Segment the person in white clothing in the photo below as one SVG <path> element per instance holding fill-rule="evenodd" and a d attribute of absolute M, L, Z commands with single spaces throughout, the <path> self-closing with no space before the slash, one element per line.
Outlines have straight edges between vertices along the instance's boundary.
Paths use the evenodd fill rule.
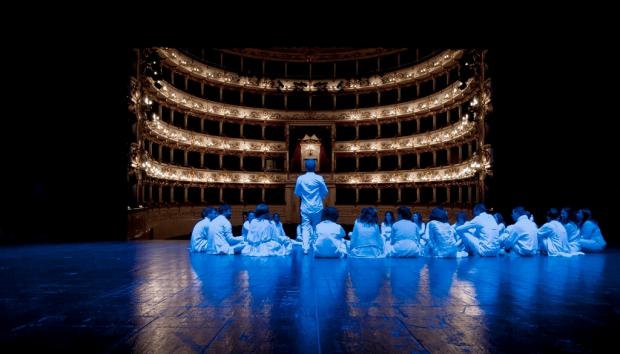
<path fill-rule="evenodd" d="M 218 214 L 216 209 L 211 207 L 203 209 L 201 215 L 203 219 L 198 222 L 194 227 L 191 236 L 189 252 L 204 252 L 208 244 L 208 230 L 211 220 L 215 218 Z"/>
<path fill-rule="evenodd" d="M 606 242 L 598 225 L 592 218 L 590 209 L 581 209 L 576 213 L 576 217 L 580 230 L 581 237 L 579 241 L 582 251 L 588 253 L 593 253 L 602 252 L 606 246 Z"/>
<path fill-rule="evenodd" d="M 386 248 L 386 254 L 389 250 L 390 241 L 391 235 L 391 229 L 394 222 L 395 222 L 394 217 L 392 211 L 386 211 L 384 215 L 384 221 L 381 223 L 380 228 L 382 239 L 384 240 L 384 244 Z"/>
<path fill-rule="evenodd" d="M 292 245 L 290 239 L 284 236 L 280 236 L 275 224 L 271 219 L 268 206 L 265 204 L 258 204 L 256 210 L 256 218 L 251 222 L 249 231 L 247 237 L 247 243 L 241 253 L 245 256 L 282 256 L 289 255 L 292 249 Z"/>
<path fill-rule="evenodd" d="M 539 249 L 538 238 L 537 234 L 538 230 L 537 226 L 528 216 L 528 212 L 522 207 L 515 207 L 512 212 L 512 219 L 516 222 L 510 229 L 510 233 L 504 243 L 504 247 L 506 251 L 510 251 L 514 254 L 522 256 L 532 256 L 538 254 Z"/>
<path fill-rule="evenodd" d="M 390 242 L 389 253 L 389 257 L 422 257 L 424 254 L 423 250 L 420 244 L 420 236 L 417 225 L 411 220 L 412 218 L 410 209 L 405 206 L 400 206 L 397 210 L 397 214 L 398 220 L 392 226 L 392 230 Z"/>
<path fill-rule="evenodd" d="M 205 252 L 209 254 L 231 254 L 240 253 L 241 249 L 245 246 L 245 243 L 242 236 L 234 237 L 232 234 L 232 226 L 229 220 L 232 215 L 232 211 L 229 205 L 223 204 L 217 209 L 220 215 L 212 220 L 209 226 L 208 235 L 209 241 L 207 246 Z"/>
<path fill-rule="evenodd" d="M 427 231 L 429 235 L 429 255 L 434 257 L 445 258 L 467 257 L 468 253 L 464 251 L 460 251 L 457 244 L 456 232 L 448 222 L 448 214 L 444 208 L 436 207 L 431 212 L 427 226 Z"/>
<path fill-rule="evenodd" d="M 549 256 L 562 256 L 569 257 L 574 255 L 571 251 L 566 230 L 564 226 L 558 221 L 560 214 L 556 208 L 551 208 L 547 213 L 547 222 L 538 229 L 537 236 L 539 240 L 539 245 L 541 253 L 547 254 Z M 583 254 L 581 251 L 574 254 Z"/>
<path fill-rule="evenodd" d="M 255 212 L 253 211 L 248 211 L 246 220 L 243 224 L 242 229 L 242 236 L 244 240 L 244 242 L 247 238 L 247 234 L 249 230 L 249 226 L 251 222 L 255 217 Z"/>
<path fill-rule="evenodd" d="M 322 216 L 322 222 L 317 225 L 316 228 L 317 239 L 313 246 L 314 252 L 314 256 L 318 258 L 342 258 L 347 256 L 347 247 L 343 239 L 345 235 L 345 232 L 341 225 L 337 224 L 339 214 L 337 209 L 333 207 L 327 207 L 323 209 Z"/>
<path fill-rule="evenodd" d="M 567 236 L 571 252 L 581 252 L 581 247 L 579 242 L 581 237 L 579 228 L 576 224 L 575 216 L 571 209 L 571 208 L 566 207 L 561 209 L 560 216 L 560 220 L 564 227 L 567 233 Z"/>
<path fill-rule="evenodd" d="M 349 257 L 368 258 L 381 258 L 385 257 L 384 245 L 380 233 L 378 222 L 378 216 L 375 208 L 371 207 L 362 209 L 359 217 L 355 221 L 352 233 L 349 250 Z"/>
<path fill-rule="evenodd" d="M 295 194 L 301 198 L 300 208 L 301 216 L 303 250 L 306 255 L 310 247 L 311 239 L 314 239 L 316 226 L 320 221 L 323 208 L 323 199 L 328 195 L 328 190 L 323 177 L 314 173 L 316 166 L 316 160 L 306 159 L 305 162 L 306 173 L 297 178 L 295 190 Z"/>
<path fill-rule="evenodd" d="M 500 249 L 499 236 L 499 227 L 494 217 L 486 212 L 486 207 L 483 203 L 479 203 L 474 206 L 473 211 L 475 218 L 456 228 L 457 234 L 458 232 L 466 245 L 466 249 L 475 255 L 484 256 L 489 256 L 493 257 L 497 255 Z"/>

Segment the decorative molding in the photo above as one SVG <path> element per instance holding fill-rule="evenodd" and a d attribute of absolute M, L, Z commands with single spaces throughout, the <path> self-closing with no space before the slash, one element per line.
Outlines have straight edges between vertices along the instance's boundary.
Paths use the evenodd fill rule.
<path fill-rule="evenodd" d="M 155 87 L 155 83 L 151 78 L 147 78 L 147 92 L 162 100 L 172 103 L 183 109 L 198 115 L 211 115 L 229 118 L 263 121 L 329 121 L 344 122 L 392 120 L 402 117 L 426 114 L 461 101 L 476 93 L 476 82 L 473 77 L 467 81 L 463 89 L 458 88 L 464 83 L 458 81 L 440 91 L 426 97 L 403 103 L 372 108 L 331 111 L 285 111 L 245 107 L 210 101 L 188 94 L 164 81 L 160 81 L 159 88 Z"/>
<path fill-rule="evenodd" d="M 225 151 L 237 153 L 237 152 L 255 154 L 279 154 L 287 152 L 286 142 L 271 141 L 265 140 L 240 139 L 208 135 L 194 132 L 175 127 L 162 121 L 154 114 L 154 119 L 150 121 L 144 121 L 145 128 L 145 133 L 152 139 L 170 146 L 178 145 L 189 150 L 206 152 L 211 151 Z"/>
<path fill-rule="evenodd" d="M 476 123 L 463 118 L 461 121 L 450 126 L 421 134 L 392 138 L 370 140 L 344 141 L 334 143 L 334 153 L 352 153 L 375 152 L 387 151 L 412 150 L 428 148 L 440 145 L 445 145 L 467 137 L 476 131 Z"/>
<path fill-rule="evenodd" d="M 309 92 L 327 91 L 332 93 L 341 92 L 355 92 L 384 90 L 399 85 L 410 84 L 424 80 L 450 69 L 458 64 L 458 60 L 463 56 L 464 51 L 449 49 L 417 65 L 388 73 L 382 76 L 375 75 L 367 78 L 321 80 L 300 80 L 281 78 L 274 79 L 240 76 L 236 73 L 209 66 L 193 59 L 177 50 L 172 48 L 155 48 L 162 59 L 162 63 L 178 71 L 189 75 L 200 81 L 204 81 L 222 85 L 256 91 L 271 92 L 289 92 L 297 90 Z"/>

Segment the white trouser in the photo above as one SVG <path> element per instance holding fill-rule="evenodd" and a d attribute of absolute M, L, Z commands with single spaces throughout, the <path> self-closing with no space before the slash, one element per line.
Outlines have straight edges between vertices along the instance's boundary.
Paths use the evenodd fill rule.
<path fill-rule="evenodd" d="M 307 211 L 301 210 L 301 217 L 302 239 L 302 248 L 305 252 L 309 251 L 311 239 L 313 242 L 316 237 L 316 226 L 321 220 L 321 210 L 317 212 L 313 213 L 308 213 Z"/>

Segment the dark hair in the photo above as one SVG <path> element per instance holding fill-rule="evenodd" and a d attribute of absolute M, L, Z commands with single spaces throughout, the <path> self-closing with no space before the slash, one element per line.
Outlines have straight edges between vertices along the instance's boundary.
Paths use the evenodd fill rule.
<path fill-rule="evenodd" d="M 386 218 L 388 214 L 392 217 L 391 218 L 390 224 L 391 226 L 394 222 L 395 217 L 394 216 L 393 212 L 388 210 L 384 214 L 384 222 L 386 222 Z"/>
<path fill-rule="evenodd" d="M 227 204 L 221 204 L 218 208 L 218 212 L 219 214 L 223 214 L 226 211 L 231 210 L 231 207 Z"/>
<path fill-rule="evenodd" d="M 362 208 L 360 215 L 358 219 L 361 223 L 368 224 L 378 224 L 378 217 L 376 209 L 372 207 Z"/>
<path fill-rule="evenodd" d="M 565 207 L 561 209 L 561 212 L 566 212 L 567 216 L 567 220 L 570 222 L 576 222 L 575 215 L 575 214 L 572 210 L 572 209 L 568 207 Z"/>
<path fill-rule="evenodd" d="M 468 217 L 468 215 L 466 211 L 458 211 L 456 215 L 456 221 L 459 221 L 457 220 L 462 219 L 464 221 L 466 221 Z"/>
<path fill-rule="evenodd" d="M 269 214 L 269 208 L 267 204 L 261 203 L 262 204 L 258 204 L 255 211 L 256 218 L 258 219 L 258 218 L 270 220 L 271 218 L 271 216 Z"/>
<path fill-rule="evenodd" d="M 588 220 L 591 220 L 592 218 L 592 214 L 590 210 L 591 209 L 585 208 L 581 208 L 583 209 L 578 210 L 582 212 L 583 218 L 582 223 Z"/>
<path fill-rule="evenodd" d="M 524 208 L 519 206 L 520 207 L 517 207 L 513 208 L 512 213 L 517 214 L 517 218 L 523 215 L 527 215 L 529 214 Z"/>
<path fill-rule="evenodd" d="M 336 223 L 339 217 L 339 213 L 338 210 L 334 207 L 325 207 L 322 211 L 321 220 L 323 221 L 328 220 Z"/>
<path fill-rule="evenodd" d="M 409 207 L 403 206 L 399 206 L 397 210 L 397 213 L 401 219 L 407 220 L 411 220 L 412 219 L 412 215 L 410 210 Z"/>
<path fill-rule="evenodd" d="M 411 220 L 418 225 L 418 223 L 421 224 L 423 223 L 423 218 L 421 213 L 416 211 L 412 213 L 412 217 Z M 413 221 L 413 216 L 417 216 L 416 215 L 418 216 L 418 220 L 417 222 Z"/>
<path fill-rule="evenodd" d="M 497 212 L 493 214 L 493 215 L 495 219 L 498 224 L 503 223 L 504 223 L 504 219 L 501 213 Z"/>
<path fill-rule="evenodd" d="M 487 210 L 487 209 L 484 203 L 479 203 L 475 205 L 473 209 L 474 212 L 479 213 L 486 212 Z"/>
<path fill-rule="evenodd" d="M 560 215 L 559 211 L 555 208 L 550 208 L 547 213 L 547 217 L 548 217 L 552 220 L 556 220 L 558 219 Z"/>
<path fill-rule="evenodd" d="M 447 212 L 443 208 L 439 207 L 435 207 L 437 208 L 433 208 L 429 216 L 430 221 L 434 220 L 442 222 L 447 222 L 448 218 Z"/>
<path fill-rule="evenodd" d="M 206 218 L 208 216 L 209 210 L 209 209 L 213 209 L 211 208 L 204 208 L 203 210 L 202 208 L 201 214 L 202 218 Z"/>

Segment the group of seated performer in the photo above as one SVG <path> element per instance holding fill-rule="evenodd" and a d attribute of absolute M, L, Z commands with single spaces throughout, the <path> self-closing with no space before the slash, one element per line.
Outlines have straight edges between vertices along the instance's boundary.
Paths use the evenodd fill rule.
<path fill-rule="evenodd" d="M 389 210 L 380 226 L 376 209 L 372 207 L 363 208 L 354 223 L 349 242 L 345 238 L 346 232 L 338 222 L 339 211 L 333 207 L 322 208 L 319 222 L 314 230 L 310 230 L 307 242 L 315 257 L 332 257 L 339 258 L 427 257 L 454 258 L 475 255 L 485 257 L 509 254 L 516 256 L 533 256 L 539 254 L 568 257 L 591 252 L 600 252 L 607 246 L 600 229 L 588 209 L 582 209 L 573 214 L 569 208 L 558 209 L 552 208 L 547 212 L 547 222 L 539 228 L 528 211 L 521 207 L 515 207 L 512 211 L 513 224 L 505 227 L 500 213 L 489 214 L 484 204 L 480 203 L 473 207 L 474 218 L 468 221 L 466 212 L 457 212 L 455 225 L 448 224 L 448 212 L 439 206 L 431 210 L 428 223 L 424 223 L 419 213 L 413 213 L 407 206 L 398 207 L 396 222 Z M 202 219 L 195 226 L 191 234 L 190 251 L 211 254 L 240 254 L 250 256 L 282 256 L 290 254 L 293 245 L 304 245 L 285 234 L 279 215 L 275 213 L 272 217 L 266 204 L 257 205 L 256 210 L 249 212 L 242 229 L 243 236 L 233 237 L 230 220 L 232 209 L 224 204 L 217 209 L 207 208 L 202 211 Z M 298 225 L 297 238 L 302 233 Z"/>

